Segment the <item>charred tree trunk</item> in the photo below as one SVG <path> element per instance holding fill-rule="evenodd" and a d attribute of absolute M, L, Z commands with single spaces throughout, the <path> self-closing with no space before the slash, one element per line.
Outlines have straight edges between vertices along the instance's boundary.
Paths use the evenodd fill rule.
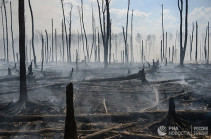
<path fill-rule="evenodd" d="M 131 64 L 133 61 L 133 10 L 132 10 L 131 23 L 131 47 L 130 45 L 131 49 Z"/>
<path fill-rule="evenodd" d="M 5 32 L 4 23 L 4 19 L 2 7 L 1 8 L 2 21 L 2 25 L 3 31 L 2 29 L 3 33 L 2 31 L 3 36 L 3 40 L 4 50 L 4 59 L 6 62 L 7 56 L 6 55 L 6 51 L 5 38 Z"/>
<path fill-rule="evenodd" d="M 166 34 L 166 43 L 165 54 L 165 58 L 167 58 L 167 47 L 168 49 L 167 44 L 167 31 Z"/>
<path fill-rule="evenodd" d="M 65 126 L 64 139 L 75 139 L 79 138 L 77 136 L 77 127 L 74 114 L 73 98 L 73 85 L 71 82 L 70 84 L 66 86 L 66 111 L 67 109 L 66 113 Z"/>
<path fill-rule="evenodd" d="M 36 69 L 37 68 L 36 57 L 34 45 L 34 20 L 32 8 L 30 0 L 28 0 L 30 11 L 31 15 L 32 27 L 32 47 L 34 59 L 34 63 Z"/>
<path fill-rule="evenodd" d="M 160 43 L 161 45 L 160 49 L 161 53 L 160 51 L 160 58 L 162 62 L 163 60 L 163 49 L 162 51 L 163 44 L 161 43 L 163 43 L 161 39 Z"/>
<path fill-rule="evenodd" d="M 198 25 L 196 20 L 196 46 L 195 57 L 195 61 L 197 64 L 197 60 L 198 50 Z"/>
<path fill-rule="evenodd" d="M 194 27 L 194 23 L 193 25 L 192 32 L 192 36 L 190 36 L 190 60 L 192 60 L 192 52 L 193 40 Z"/>
<path fill-rule="evenodd" d="M 128 0 L 128 4 L 127 15 L 126 25 L 126 29 L 125 30 L 127 31 L 124 31 L 124 26 L 123 29 L 123 33 L 125 45 L 125 59 L 127 64 L 129 62 L 128 51 L 127 36 L 128 38 L 128 20 L 129 12 L 130 4 L 130 0 Z"/>
<path fill-rule="evenodd" d="M 24 0 L 20 0 L 18 1 L 19 7 L 18 11 L 19 19 L 19 46 L 20 62 L 20 97 L 19 101 L 24 102 L 22 101 L 26 101 L 28 97 L 27 94 L 27 89 L 26 78 L 26 74 L 25 57 L 25 15 Z"/>
<path fill-rule="evenodd" d="M 44 42 L 43 35 L 41 35 L 42 45 L 41 55 L 42 59 L 41 64 L 41 73 L 43 71 L 43 67 L 44 57 Z"/>
<path fill-rule="evenodd" d="M 98 31 L 98 62 L 100 62 L 100 36 Z"/>
<path fill-rule="evenodd" d="M 62 7 L 63 15 L 63 21 L 65 32 L 66 38 L 67 52 L 67 61 L 69 61 L 68 48 L 69 47 L 68 44 L 68 38 L 67 33 L 66 20 L 64 10 L 63 0 L 61 0 Z"/>
<path fill-rule="evenodd" d="M 187 44 L 188 30 L 188 0 L 186 0 L 186 8 L 185 23 L 185 33 L 184 48 L 182 45 L 182 28 L 183 16 L 182 18 L 183 14 L 183 0 L 178 0 L 178 8 L 180 12 L 180 66 L 184 66 L 184 61 Z"/>
<path fill-rule="evenodd" d="M 173 45 L 172 54 L 172 64 L 174 60 L 174 56 L 175 52 L 174 53 L 175 49 Z"/>
<path fill-rule="evenodd" d="M 72 34 L 71 29 L 72 31 L 72 6 L 71 4 L 70 17 L 69 30 L 69 53 L 68 51 L 69 55 L 69 62 L 71 62 L 72 61 L 71 56 L 71 46 Z"/>
<path fill-rule="evenodd" d="M 48 40 L 48 35 L 47 30 L 45 30 L 46 36 L 47 49 L 47 57 L 46 61 L 48 62 L 49 58 L 49 47 L 48 43 L 49 45 Z"/>
<path fill-rule="evenodd" d="M 163 42 L 162 40 L 163 44 L 163 56 L 162 60 L 164 60 L 164 31 L 163 18 L 163 3 L 162 6 L 162 30 Z"/>
<path fill-rule="evenodd" d="M 209 50 L 210 52 L 209 47 L 209 21 L 208 23 L 208 56 L 207 60 L 208 58 L 207 64 L 209 64 Z"/>
<path fill-rule="evenodd" d="M 63 51 L 62 49 L 63 53 L 63 57 L 62 58 L 64 63 L 64 21 L 62 19 L 62 47 Z"/>
<path fill-rule="evenodd" d="M 144 52 L 143 43 L 143 39 L 142 41 L 142 65 L 144 62 Z"/>
<path fill-rule="evenodd" d="M 111 51 L 112 47 L 111 38 L 112 40 L 111 33 L 111 20 L 110 23 L 110 29 L 109 34 L 110 32 L 109 43 L 109 64 L 111 64 Z"/>
<path fill-rule="evenodd" d="M 51 34 L 52 40 L 51 38 L 52 42 L 52 61 L 54 61 L 54 33 L 53 29 L 54 31 L 53 22 L 53 18 L 52 21 L 52 36 Z"/>
<path fill-rule="evenodd" d="M 56 64 L 57 62 L 57 30 L 55 28 L 55 50 L 56 60 Z"/>
<path fill-rule="evenodd" d="M 83 0 L 81 0 L 81 18 L 83 30 L 84 32 L 85 40 L 87 55 L 87 60 L 89 63 L 89 52 L 88 43 L 86 31 L 84 23 L 83 9 Z"/>
<path fill-rule="evenodd" d="M 6 7 L 5 0 L 3 0 L 4 11 L 5 15 L 6 27 L 6 35 L 7 49 L 7 62 L 9 62 L 9 45 L 8 42 L 9 44 L 8 39 L 8 27 L 7 16 L 7 12 Z"/>
<path fill-rule="evenodd" d="M 10 6 L 11 20 L 11 33 L 12 43 L 13 57 L 15 63 L 15 56 L 14 47 L 14 43 L 13 30 L 13 24 L 12 20 L 13 22 L 12 9 L 12 5 L 10 0 Z"/>

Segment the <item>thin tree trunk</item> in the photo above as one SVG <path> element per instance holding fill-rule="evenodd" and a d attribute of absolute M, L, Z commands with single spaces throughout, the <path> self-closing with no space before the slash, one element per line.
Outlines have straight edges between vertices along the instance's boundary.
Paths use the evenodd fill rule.
<path fill-rule="evenodd" d="M 89 52 L 88 43 L 86 31 L 84 23 L 83 9 L 83 0 L 81 0 L 81 18 L 83 30 L 84 32 L 85 40 L 87 55 L 87 60 L 89 63 Z"/>
<path fill-rule="evenodd" d="M 112 47 L 111 38 L 112 40 L 111 35 L 111 20 L 110 23 L 110 29 L 109 34 L 110 32 L 109 43 L 109 62 L 111 65 L 111 49 Z"/>
<path fill-rule="evenodd" d="M 32 27 L 32 47 L 34 59 L 34 63 L 36 69 L 37 68 L 36 57 L 34 45 L 34 21 L 32 8 L 30 0 L 28 0 L 30 11 L 31 15 Z"/>
<path fill-rule="evenodd" d="M 165 58 L 167 58 L 167 47 L 168 49 L 167 44 L 167 31 L 166 34 L 166 43 L 165 54 Z"/>
<path fill-rule="evenodd" d="M 7 62 L 9 62 L 9 47 L 8 44 L 9 46 L 8 42 L 9 44 L 8 39 L 8 27 L 7 16 L 7 12 L 5 2 L 5 0 L 3 0 L 3 3 L 5 15 L 6 27 L 6 35 L 7 49 Z"/>
<path fill-rule="evenodd" d="M 133 61 L 133 10 L 132 10 L 131 23 L 131 47 L 130 45 L 131 49 L 131 64 Z"/>
<path fill-rule="evenodd" d="M 45 30 L 46 36 L 47 48 L 47 57 L 46 61 L 48 62 L 49 58 L 49 50 L 48 39 L 48 35 L 47 30 Z"/>
<path fill-rule="evenodd" d="M 66 20 L 64 10 L 63 0 L 61 0 L 62 7 L 63 15 L 63 20 L 65 32 L 66 38 L 67 52 L 67 61 L 69 61 L 68 48 L 69 47 L 68 44 L 68 38 L 67 33 Z"/>
<path fill-rule="evenodd" d="M 164 27 L 163 23 L 164 25 L 163 18 L 163 3 L 162 5 L 162 29 L 163 39 L 162 43 L 163 41 L 163 56 L 162 60 L 164 60 L 164 41 L 165 43 L 164 38 Z"/>
<path fill-rule="evenodd" d="M 209 21 L 208 23 L 208 59 L 207 64 L 209 64 L 209 54 L 210 50 L 209 49 Z"/>
<path fill-rule="evenodd" d="M 4 23 L 4 19 L 2 7 L 1 8 L 2 21 L 2 25 L 3 31 L 2 29 L 3 33 L 2 31 L 3 35 L 3 39 L 4 51 L 4 60 L 6 61 L 7 56 L 6 55 L 6 51 L 5 38 L 5 34 Z"/>
<path fill-rule="evenodd" d="M 44 42 L 43 35 L 41 35 L 42 45 L 41 55 L 42 59 L 41 66 L 41 73 L 43 71 L 43 67 L 44 57 Z"/>
<path fill-rule="evenodd" d="M 10 6 L 11 20 L 11 31 L 12 43 L 13 57 L 15 63 L 15 56 L 14 47 L 14 43 L 13 30 L 13 24 L 12 20 L 13 22 L 12 9 L 12 5 L 10 0 Z"/>
<path fill-rule="evenodd" d="M 54 32 L 53 19 L 52 20 L 52 61 L 54 61 Z"/>
<path fill-rule="evenodd" d="M 128 19 L 129 15 L 128 17 L 130 5 L 130 0 L 128 0 L 128 4 L 127 15 L 126 26 L 126 30 L 124 34 L 124 26 L 123 28 L 123 32 L 125 44 L 125 55 L 126 63 L 130 62 L 129 61 L 128 56 L 128 46 L 127 42 L 128 32 Z"/>
<path fill-rule="evenodd" d="M 180 63 L 181 67 L 183 64 L 182 57 L 183 53 L 182 40 L 182 25 L 183 19 L 182 15 L 183 17 L 182 11 L 183 13 L 183 0 L 182 0 L 178 0 L 178 7 L 180 14 Z M 180 5 L 179 2 L 179 1 L 180 1 Z"/>
<path fill-rule="evenodd" d="M 62 19 L 62 42 L 63 54 L 63 63 L 64 61 L 64 21 Z"/>
<path fill-rule="evenodd" d="M 197 59 L 198 51 L 198 25 L 196 20 L 196 45 L 195 58 L 196 63 L 197 63 Z"/>
<path fill-rule="evenodd" d="M 72 61 L 71 56 L 71 46 L 72 34 L 71 29 L 72 29 L 71 25 L 72 27 L 72 6 L 71 4 L 70 17 L 69 30 L 69 53 L 68 51 L 69 55 L 69 62 L 71 62 Z"/>
<path fill-rule="evenodd" d="M 20 62 L 20 97 L 19 101 L 23 102 L 27 100 L 28 96 L 27 95 L 27 88 L 26 77 L 26 73 L 25 56 L 25 17 L 24 10 L 25 12 L 24 4 L 24 0 L 20 0 L 18 1 L 19 5 L 18 11 L 19 19 L 19 46 Z"/>
<path fill-rule="evenodd" d="M 143 39 L 142 41 L 142 65 L 144 62 L 144 52 L 143 43 Z"/>
<path fill-rule="evenodd" d="M 100 62 L 100 36 L 98 31 L 98 62 Z"/>
<path fill-rule="evenodd" d="M 56 64 L 57 62 L 57 30 L 55 28 L 55 48 L 56 60 Z"/>
<path fill-rule="evenodd" d="M 162 39 L 161 42 L 161 61 L 163 61 L 162 54 Z"/>

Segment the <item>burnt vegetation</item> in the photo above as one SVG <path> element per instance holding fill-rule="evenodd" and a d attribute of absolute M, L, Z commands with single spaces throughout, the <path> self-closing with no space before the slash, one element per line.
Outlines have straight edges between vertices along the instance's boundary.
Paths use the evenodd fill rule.
<path fill-rule="evenodd" d="M 33 6 L 35 0 L 18 0 L 17 5 L 13 1 L 1 0 L 0 4 L 2 25 L 0 39 L 2 54 L 0 62 L 0 138 L 63 138 L 67 139 L 88 138 L 171 138 L 171 135 L 159 136 L 157 130 L 161 125 L 178 127 L 180 131 L 191 131 L 193 126 L 209 126 L 208 135 L 196 135 L 192 134 L 179 136 L 179 138 L 210 138 L 211 112 L 211 73 L 209 41 L 209 20 L 201 37 L 199 33 L 199 23 L 195 20 L 190 28 L 189 17 L 188 19 L 190 1 L 177 0 L 179 31 L 172 34 L 165 25 L 165 11 L 163 3 L 161 7 L 160 39 L 156 34 L 137 33 L 136 27 L 134 23 L 136 18 L 136 11 L 130 8 L 133 1 L 128 0 L 125 6 L 125 23 L 122 24 L 120 33 L 115 32 L 115 23 L 112 19 L 112 0 L 97 0 L 91 4 L 90 9 L 91 25 L 86 20 L 87 1 L 82 0 L 76 5 L 65 0 L 59 1 L 61 13 L 61 20 L 58 25 L 58 20 L 50 17 L 49 28 L 39 31 L 36 22 Z M 26 34 L 26 24 L 30 24 L 30 36 Z M 16 5 L 18 18 L 14 18 Z M 30 16 L 26 19 L 26 7 Z M 77 19 L 78 29 L 74 26 Z M 18 23 L 18 30 L 13 26 Z M 91 34 L 88 29 L 91 28 Z"/>

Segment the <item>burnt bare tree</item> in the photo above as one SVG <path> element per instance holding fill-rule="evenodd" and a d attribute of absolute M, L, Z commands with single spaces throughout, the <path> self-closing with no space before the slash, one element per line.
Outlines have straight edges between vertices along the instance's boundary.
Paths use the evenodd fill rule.
<path fill-rule="evenodd" d="M 210 52 L 209 47 L 209 21 L 208 24 L 208 59 L 207 57 L 208 61 L 207 59 L 207 64 L 209 64 L 209 50 Z"/>
<path fill-rule="evenodd" d="M 99 17 L 100 23 L 100 27 L 102 38 L 104 49 L 104 68 L 108 68 L 108 46 L 110 34 L 109 31 L 110 33 L 110 17 L 109 2 L 111 1 L 107 0 L 106 1 L 106 7 L 105 9 L 104 4 L 102 0 L 102 5 L 100 9 L 100 7 L 99 0 L 97 0 L 98 6 Z M 106 28 L 105 23 L 105 12 L 106 10 L 107 18 L 107 30 L 104 28 Z"/>
<path fill-rule="evenodd" d="M 83 5 L 83 0 L 81 0 L 81 21 L 83 29 L 83 31 L 85 39 L 86 48 L 87 54 L 87 60 L 89 63 L 89 50 L 87 36 L 86 31 L 84 23 L 84 18 Z"/>
<path fill-rule="evenodd" d="M 25 13 L 24 15 L 25 9 L 24 4 L 24 0 L 20 0 L 18 1 L 19 7 L 18 11 L 19 21 L 19 46 L 20 62 L 20 97 L 19 101 L 23 102 L 27 100 L 28 96 L 27 95 L 27 88 L 26 77 L 26 73 L 25 56 Z"/>
<path fill-rule="evenodd" d="M 195 62 L 197 63 L 198 49 L 198 24 L 196 20 L 196 45 L 195 58 Z"/>
<path fill-rule="evenodd" d="M 131 43 L 130 47 L 131 49 L 131 64 L 133 61 L 133 10 L 132 10 L 131 23 Z"/>
<path fill-rule="evenodd" d="M 12 20 L 13 22 L 12 9 L 12 5 L 10 0 L 10 7 L 11 21 L 11 33 L 12 43 L 13 57 L 15 63 L 15 56 L 14 47 L 14 43 L 13 30 L 13 24 Z"/>
<path fill-rule="evenodd" d="M 4 58 L 5 62 L 6 60 L 7 55 L 6 57 L 6 51 L 5 38 L 5 32 L 4 23 L 4 19 L 2 7 L 1 8 L 2 23 L 2 30 L 3 38 L 4 52 Z"/>
<path fill-rule="evenodd" d="M 67 49 L 67 61 L 69 61 L 68 48 L 69 48 L 68 43 L 68 39 L 67 30 L 66 23 L 66 19 L 64 11 L 64 7 L 63 0 L 61 0 L 62 7 L 63 15 L 63 21 L 64 29 L 66 37 L 66 43 L 67 47 L 66 45 Z"/>
<path fill-rule="evenodd" d="M 46 61 L 48 62 L 49 56 L 49 50 L 48 39 L 48 35 L 47 30 L 45 30 L 46 36 L 47 49 L 47 57 Z"/>
<path fill-rule="evenodd" d="M 36 69 L 37 68 L 36 57 L 34 43 L 34 21 L 33 12 L 30 0 L 28 0 L 28 2 L 30 10 L 31 15 L 32 27 L 32 47 L 34 59 L 34 63 Z"/>
<path fill-rule="evenodd" d="M 52 44 L 52 61 L 54 61 L 54 26 L 53 22 L 54 23 L 52 18 L 51 22 L 52 20 L 52 36 L 51 34 L 52 40 L 51 38 Z"/>
<path fill-rule="evenodd" d="M 190 36 L 190 60 L 192 60 L 192 53 L 193 39 L 194 27 L 194 23 L 192 26 L 192 36 Z"/>
<path fill-rule="evenodd" d="M 162 45 L 163 43 L 163 53 L 162 60 L 164 60 L 164 29 L 163 16 L 163 3 L 162 6 L 162 34 L 163 38 L 162 43 L 163 41 Z"/>
<path fill-rule="evenodd" d="M 71 46 L 72 34 L 71 29 L 72 31 L 72 7 L 73 7 L 71 4 L 70 17 L 69 30 L 69 53 L 70 63 L 72 61 L 71 56 Z"/>
<path fill-rule="evenodd" d="M 42 57 L 41 66 L 41 73 L 43 71 L 43 67 L 44 59 L 44 39 L 42 34 L 41 36 L 42 45 L 41 54 L 41 59 Z"/>
<path fill-rule="evenodd" d="M 183 48 L 182 35 L 182 31 L 183 15 L 183 0 L 178 0 L 178 8 L 180 12 L 180 66 L 184 66 L 184 61 L 187 44 L 188 30 L 188 0 L 186 0 L 186 7 L 185 22 L 185 35 L 184 46 Z"/>
<path fill-rule="evenodd" d="M 7 49 L 7 62 L 9 62 L 9 45 L 8 42 L 9 44 L 8 39 L 8 27 L 7 14 L 6 4 L 4 3 L 6 3 L 5 0 L 3 0 L 4 11 L 5 15 L 6 27 L 6 35 Z"/>
<path fill-rule="evenodd" d="M 128 0 L 128 4 L 127 15 L 126 25 L 126 29 L 123 28 L 125 27 L 122 27 L 123 29 L 124 42 L 125 46 L 125 55 L 126 63 L 130 62 L 129 61 L 128 52 L 128 45 L 127 41 L 128 33 L 128 22 L 129 12 L 130 4 L 130 0 Z"/>

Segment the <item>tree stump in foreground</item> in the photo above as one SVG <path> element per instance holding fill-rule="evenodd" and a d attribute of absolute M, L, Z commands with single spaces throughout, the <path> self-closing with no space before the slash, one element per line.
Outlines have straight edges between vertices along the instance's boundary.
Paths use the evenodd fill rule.
<path fill-rule="evenodd" d="M 168 113 L 169 123 L 171 123 L 175 122 L 176 117 L 175 106 L 174 98 L 170 98 L 169 101 L 169 109 Z"/>
<path fill-rule="evenodd" d="M 67 104 L 66 108 L 67 112 L 66 110 L 65 128 L 64 139 L 75 139 L 79 138 L 77 136 L 77 127 L 74 115 L 73 97 L 73 84 L 71 83 L 66 86 L 66 106 Z"/>

